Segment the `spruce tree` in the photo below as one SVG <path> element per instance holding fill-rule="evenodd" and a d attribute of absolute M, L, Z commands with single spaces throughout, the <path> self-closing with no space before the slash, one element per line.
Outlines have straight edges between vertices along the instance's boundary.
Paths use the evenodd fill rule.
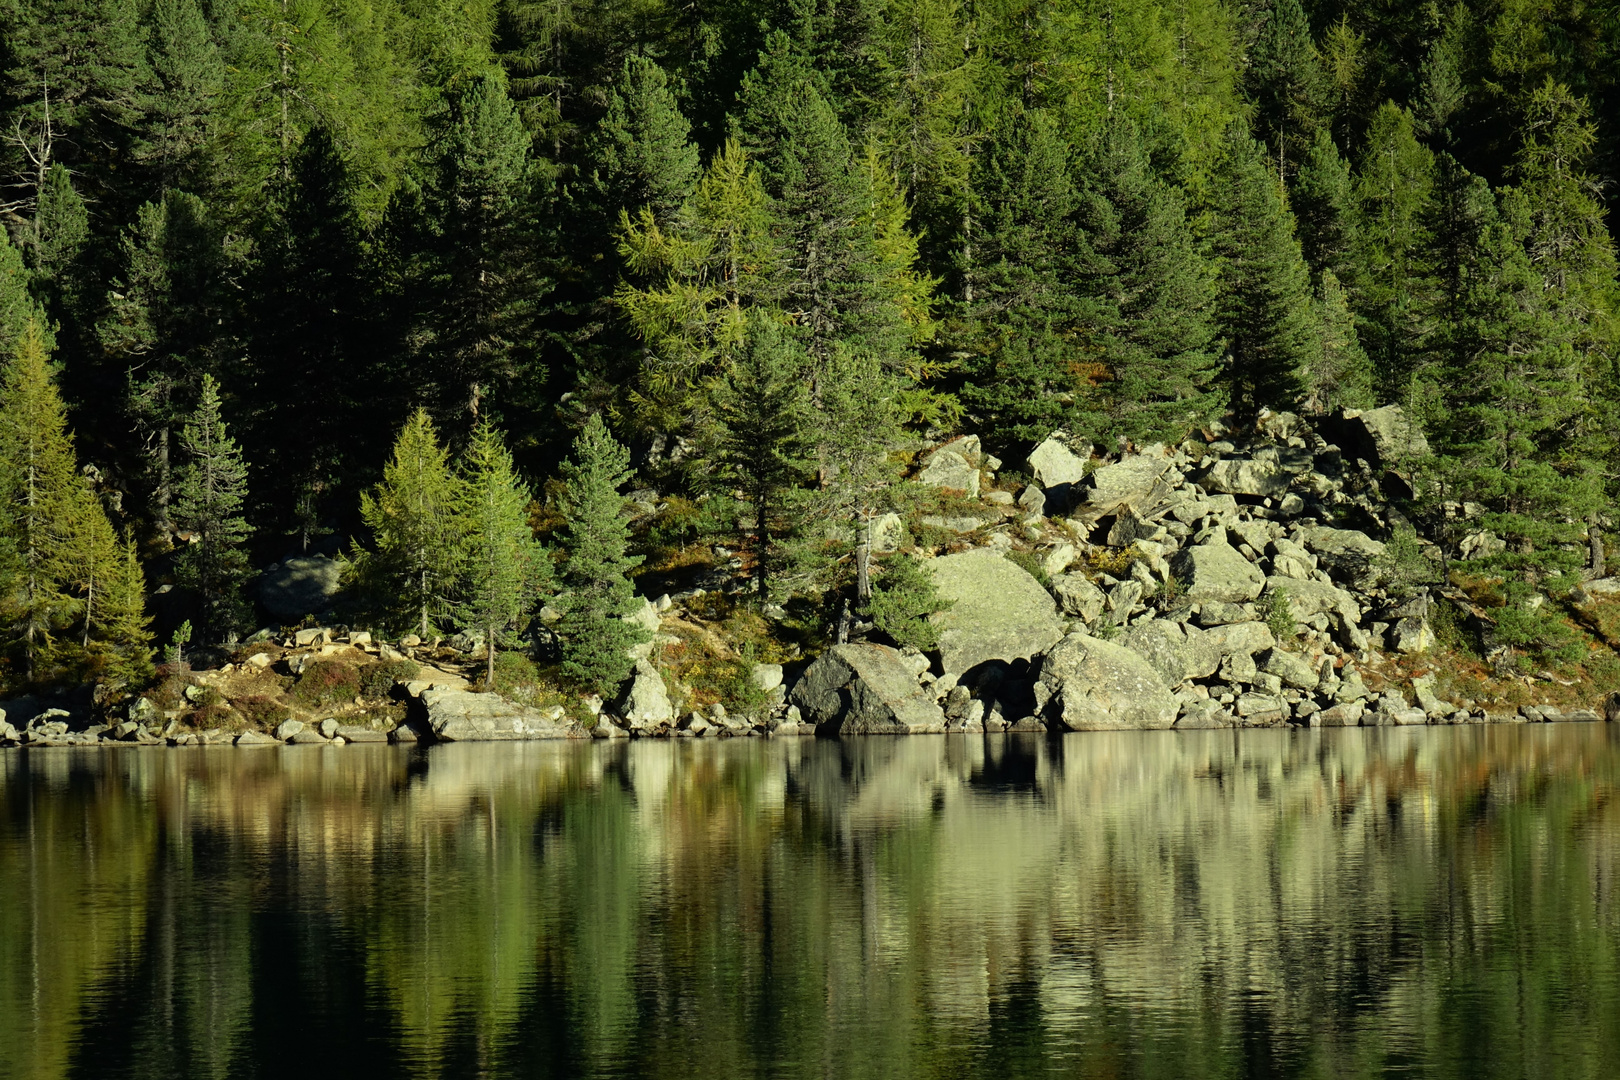
<path fill-rule="evenodd" d="M 195 0 L 156 0 L 147 17 L 145 50 L 138 74 L 136 106 L 140 113 L 131 156 L 148 174 L 150 188 L 158 198 L 177 188 L 198 192 L 208 190 L 214 178 L 219 99 L 225 84 L 225 64 L 214 42 L 207 19 Z"/>
<path fill-rule="evenodd" d="M 1354 270 L 1351 254 L 1354 245 L 1355 203 L 1350 165 L 1341 155 L 1326 129 L 1319 129 L 1301 161 L 1291 189 L 1291 207 L 1296 217 L 1302 252 L 1314 275 L 1319 279 L 1325 271 L 1331 271 L 1345 288 L 1352 287 Z"/>
<path fill-rule="evenodd" d="M 1324 270 L 1317 294 L 1317 320 L 1321 335 L 1319 350 L 1313 350 L 1303 373 L 1306 407 L 1315 413 L 1326 413 L 1340 408 L 1369 409 L 1373 407 L 1373 374 L 1370 362 L 1360 344 L 1347 294 L 1331 270 Z"/>
<path fill-rule="evenodd" d="M 1187 224 L 1180 192 L 1156 179 L 1134 124 L 1124 118 L 1111 123 L 1090 161 L 1079 215 L 1084 256 L 1075 288 L 1081 294 L 1088 358 L 1103 366 L 1098 388 L 1088 398 L 1084 427 L 1095 436 L 1122 434 L 1136 440 L 1175 439 L 1215 416 L 1223 402 L 1218 386 L 1220 354 L 1214 323 L 1214 272 L 1197 249 Z"/>
<path fill-rule="evenodd" d="M 609 97 L 606 113 L 594 129 L 587 149 L 595 198 L 607 226 L 615 225 L 621 212 L 634 212 L 645 206 L 659 222 L 669 222 L 694 191 L 700 174 L 698 149 L 690 140 L 690 125 L 680 111 L 662 67 L 643 56 L 627 58 Z"/>
<path fill-rule="evenodd" d="M 429 637 L 435 616 L 444 611 L 454 591 L 466 553 L 466 524 L 460 516 L 461 484 L 450 465 L 448 453 L 440 445 L 428 414 L 420 408 L 403 426 L 381 480 L 371 492 L 362 495 L 360 514 L 375 538 L 379 568 L 395 603 L 416 625 L 420 637 Z M 478 452 L 487 459 L 481 467 L 491 470 L 502 463 L 487 445 Z M 485 441 L 495 436 L 485 432 Z"/>
<path fill-rule="evenodd" d="M 517 476 L 512 459 L 496 429 L 487 420 L 477 425 L 463 457 L 456 503 L 464 552 L 462 598 L 455 611 L 459 624 L 482 633 L 486 651 L 486 686 L 494 686 L 496 650 L 511 641 L 512 631 L 520 630 L 535 600 L 550 579 L 550 562 L 534 540 L 527 516 L 530 492 Z M 431 428 L 416 436 L 431 439 Z M 433 523 L 428 529 L 442 528 L 442 523 Z M 441 537 L 429 542 L 443 544 Z"/>
<path fill-rule="evenodd" d="M 151 675 L 151 632 L 144 608 L 145 582 L 131 541 L 120 540 L 107 517 L 98 495 L 81 476 L 64 504 L 63 541 L 59 558 L 63 590 L 75 601 L 77 625 L 74 629 L 76 659 L 86 678 L 107 682 L 138 682 Z M 69 650 L 59 647 L 65 659 Z"/>
<path fill-rule="evenodd" d="M 835 533 L 852 536 L 857 601 L 864 601 L 869 595 L 873 521 L 890 507 L 897 471 L 889 455 L 902 439 L 902 379 L 884 368 L 877 357 L 867 352 L 843 349 L 835 353 L 826 370 L 814 423 L 821 437 L 816 450 L 822 485 L 817 497 L 819 515 L 833 524 Z"/>
<path fill-rule="evenodd" d="M 1271 157 L 1283 176 L 1291 174 L 1303 149 L 1322 120 L 1321 113 L 1327 86 L 1312 38 L 1308 19 L 1299 0 L 1274 0 L 1252 51 L 1249 78 L 1257 113 L 1256 120 L 1269 145 Z"/>
<path fill-rule="evenodd" d="M 44 327 L 44 317 L 28 288 L 29 274 L 21 251 L 11 243 L 8 230 L 0 227 L 0 355 L 8 359 L 13 355 L 28 323 L 33 320 L 41 337 L 42 346 L 48 352 L 54 345 L 51 335 Z"/>
<path fill-rule="evenodd" d="M 770 577 L 778 566 L 780 539 L 792 530 L 793 492 L 809 470 L 809 405 L 805 381 L 807 365 L 801 351 L 770 316 L 757 316 L 752 320 L 748 344 L 713 389 L 714 428 L 712 435 L 713 482 L 742 490 L 748 506 L 756 592 L 761 603 L 768 598 Z"/>
<path fill-rule="evenodd" d="M 606 694 L 624 681 L 633 664 L 627 650 L 648 639 L 644 627 L 626 620 L 638 604 L 628 575 L 642 560 L 628 554 L 629 522 L 620 488 L 631 476 L 628 450 L 614 439 L 599 414 L 593 414 L 574 444 L 572 459 L 561 468 L 564 487 L 562 506 L 566 522 L 563 538 L 562 593 L 558 601 L 563 613 L 555 628 L 561 642 L 562 671 L 574 682 Z"/>
<path fill-rule="evenodd" d="M 1318 361 L 1322 343 L 1307 272 L 1294 231 L 1293 217 L 1284 202 L 1278 177 L 1271 171 L 1259 147 L 1239 132 L 1228 138 L 1227 184 L 1216 213 L 1215 249 L 1219 260 L 1219 325 L 1227 345 L 1227 373 L 1233 406 L 1241 415 L 1254 416 L 1261 408 L 1286 409 L 1295 407 L 1303 394 L 1305 372 Z"/>
<path fill-rule="evenodd" d="M 115 547 L 113 562 L 106 572 L 97 625 L 87 643 L 92 667 L 106 683 L 139 686 L 151 679 L 153 672 L 153 652 L 150 619 L 145 609 L 146 582 L 133 539 L 126 538 Z"/>
<path fill-rule="evenodd" d="M 1403 398 L 1420 355 L 1418 318 L 1425 304 L 1425 277 L 1422 256 L 1426 243 L 1424 217 L 1432 193 L 1434 165 L 1432 153 L 1417 141 L 1410 113 L 1388 101 L 1373 115 L 1355 182 L 1356 218 L 1353 280 L 1361 340 L 1377 371 L 1382 399 Z"/>
<path fill-rule="evenodd" d="M 196 594 L 199 628 L 205 641 L 232 641 L 248 615 L 240 590 L 250 573 L 245 543 L 250 532 L 242 514 L 247 495 L 247 467 L 222 418 L 218 387 L 211 375 L 203 375 L 198 404 L 183 427 L 180 443 L 184 462 L 177 474 L 173 521 L 184 543 L 177 560 L 177 580 Z"/>
<path fill-rule="evenodd" d="M 902 647 L 929 651 L 939 646 L 940 629 L 930 620 L 930 616 L 951 606 L 951 602 L 942 600 L 938 595 L 934 579 L 915 556 L 898 553 L 884 562 L 865 609 L 876 628 Z"/>

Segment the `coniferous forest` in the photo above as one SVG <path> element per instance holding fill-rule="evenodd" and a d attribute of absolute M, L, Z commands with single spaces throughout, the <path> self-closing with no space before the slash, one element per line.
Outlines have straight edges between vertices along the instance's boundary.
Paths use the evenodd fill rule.
<path fill-rule="evenodd" d="M 158 650 L 234 643 L 265 623 L 250 582 L 262 566 L 321 549 L 346 560 L 352 622 L 427 635 L 465 630 L 521 651 L 542 603 L 558 679 L 607 691 L 629 673 L 635 578 L 721 544 L 762 601 L 810 598 L 824 627 L 855 610 L 926 636 L 927 585 L 899 562 L 873 598 L 868 525 L 893 506 L 917 445 L 968 432 L 1011 463 L 1055 430 L 1112 453 L 1265 416 L 1401 405 L 1430 441 L 1400 512 L 1444 563 L 1498 583 L 1501 639 L 1531 657 L 1561 641 L 1529 602 L 1586 566 L 1612 511 L 1620 462 L 1620 287 L 1607 201 L 1620 177 L 1620 6 L 1612 0 L 1398 4 L 1287 0 L 457 0 L 0 0 L 0 514 L 0 648 L 8 690 L 90 682 L 132 688 L 151 678 Z M 1457 506 L 1490 530 L 1492 544 L 1464 546 Z"/>

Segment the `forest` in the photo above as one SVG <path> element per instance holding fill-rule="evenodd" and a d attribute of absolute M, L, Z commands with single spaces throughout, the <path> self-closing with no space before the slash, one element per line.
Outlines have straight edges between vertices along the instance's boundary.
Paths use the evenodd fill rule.
<path fill-rule="evenodd" d="M 1403 512 L 1451 565 L 1499 580 L 1523 650 L 1557 645 L 1529 602 L 1582 568 L 1615 497 L 1620 289 L 1605 199 L 1620 169 L 1620 6 L 1612 0 L 1487 0 L 1399 4 L 1373 0 L 313 0 L 0 0 L 0 589 L 0 675 L 8 688 L 149 679 L 156 642 L 230 643 L 257 629 L 248 583 L 264 565 L 302 551 L 341 553 L 376 625 L 426 634 L 468 628 L 517 644 L 541 602 L 553 605 L 564 677 L 604 688 L 625 675 L 633 576 L 655 546 L 700 542 L 737 548 L 760 598 L 808 594 L 828 613 L 871 592 L 861 526 L 892 503 L 913 447 L 961 431 L 1011 460 L 1056 429 L 1113 453 L 1284 410 L 1313 413 L 1398 403 L 1421 421 L 1431 443 Z M 635 528 L 624 495 L 648 488 L 678 511 Z M 1500 542 L 1462 550 L 1461 507 Z M 903 571 L 890 576 L 890 606 L 924 602 Z"/>

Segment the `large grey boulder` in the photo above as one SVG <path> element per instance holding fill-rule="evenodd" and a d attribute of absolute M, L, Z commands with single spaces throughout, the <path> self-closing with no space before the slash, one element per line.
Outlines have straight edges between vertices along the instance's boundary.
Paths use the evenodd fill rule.
<path fill-rule="evenodd" d="M 1167 686 L 1173 687 L 1191 679 L 1203 678 L 1215 673 L 1223 657 L 1218 644 L 1205 630 L 1164 619 L 1151 619 L 1134 625 L 1120 638 L 1120 643 L 1146 660 L 1161 677 Z"/>
<path fill-rule="evenodd" d="M 1240 603 L 1258 598 L 1266 581 L 1260 570 L 1222 540 L 1212 539 L 1205 543 L 1184 549 L 1174 556 L 1171 563 L 1172 570 L 1184 586 L 1187 599 L 1196 602 L 1206 600 Z"/>
<path fill-rule="evenodd" d="M 1079 494 L 1083 508 L 1076 515 L 1093 522 L 1126 507 L 1139 508 L 1157 503 L 1169 491 L 1170 485 L 1163 480 L 1170 467 L 1169 460 L 1159 454 L 1136 454 L 1095 470 Z"/>
<path fill-rule="evenodd" d="M 1375 561 L 1384 554 L 1385 545 L 1358 531 L 1321 527 L 1313 527 L 1303 530 L 1304 547 L 1318 557 L 1319 565 L 1335 579 L 1359 586 L 1370 584 L 1375 575 Z"/>
<path fill-rule="evenodd" d="M 1107 595 L 1083 574 L 1077 572 L 1052 577 L 1052 590 L 1065 614 L 1081 618 L 1089 625 L 1095 623 L 1107 601 Z"/>
<path fill-rule="evenodd" d="M 1257 460 L 1249 458 L 1230 457 L 1219 460 L 1200 477 L 1198 482 L 1206 491 L 1236 495 L 1267 497 L 1280 496 L 1288 490 L 1292 477 L 1276 460 Z"/>
<path fill-rule="evenodd" d="M 324 556 L 315 556 L 289 558 L 265 571 L 260 578 L 260 601 L 271 614 L 290 621 L 327 610 L 341 586 L 341 564 Z"/>
<path fill-rule="evenodd" d="M 1281 591 L 1287 596 L 1291 613 L 1297 618 L 1304 619 L 1320 613 L 1335 615 L 1346 625 L 1358 625 L 1363 613 L 1351 593 L 1325 582 L 1271 576 L 1265 580 L 1265 594 L 1272 594 Z"/>
<path fill-rule="evenodd" d="M 906 734 L 944 731 L 945 717 L 941 708 L 918 683 L 913 667 L 899 651 L 876 644 L 846 644 L 832 647 L 820 655 L 795 684 L 789 700 L 799 709 L 804 722 L 814 724 L 819 733 L 844 735 L 863 734 Z"/>
<path fill-rule="evenodd" d="M 1259 664 L 1259 671 L 1278 677 L 1284 685 L 1303 690 L 1314 690 L 1318 685 L 1320 680 L 1318 674 L 1303 658 L 1279 648 L 1272 648 Z"/>
<path fill-rule="evenodd" d="M 636 664 L 633 672 L 624 689 L 618 711 L 632 732 L 651 733 L 666 730 L 673 725 L 676 715 L 675 709 L 669 699 L 663 678 L 650 662 L 641 659 Z"/>
<path fill-rule="evenodd" d="M 1245 622 L 1218 626 L 1206 629 L 1205 636 L 1223 656 L 1250 656 L 1257 652 L 1273 648 L 1276 644 L 1274 635 L 1266 624 L 1258 622 Z"/>
<path fill-rule="evenodd" d="M 1063 631 L 1052 596 L 1029 573 L 991 549 L 977 549 L 926 561 L 940 598 L 951 602 L 951 607 L 930 617 L 941 633 L 939 649 L 944 673 L 961 675 L 990 660 L 1008 662 L 1036 657 L 1061 638 Z"/>
<path fill-rule="evenodd" d="M 1427 454 L 1430 449 L 1421 428 L 1397 404 L 1363 412 L 1347 410 L 1330 424 L 1332 436 L 1349 456 L 1363 458 L 1380 468 L 1397 468 Z"/>
<path fill-rule="evenodd" d="M 1026 463 L 1029 473 L 1042 488 L 1061 487 L 1080 483 L 1085 478 L 1085 460 L 1089 453 L 1083 456 L 1076 453 L 1055 434 L 1040 442 L 1029 455 Z"/>
<path fill-rule="evenodd" d="M 961 493 L 971 498 L 977 498 L 980 492 L 980 473 L 977 467 L 969 462 L 962 454 L 953 449 L 945 448 L 933 452 L 927 459 L 917 479 L 924 484 Z"/>
<path fill-rule="evenodd" d="M 1037 697 L 1045 699 L 1044 713 L 1050 725 L 1067 730 L 1130 730 L 1171 728 L 1175 724 L 1181 705 L 1152 666 L 1128 647 L 1081 634 L 1071 634 L 1047 653 L 1042 663 Z"/>
<path fill-rule="evenodd" d="M 559 738 L 588 738 L 589 731 L 553 713 L 543 713 L 509 701 L 493 693 L 480 693 L 451 689 L 429 689 L 422 691 L 419 699 L 426 708 L 428 724 L 435 736 L 443 741 L 496 741 Z"/>

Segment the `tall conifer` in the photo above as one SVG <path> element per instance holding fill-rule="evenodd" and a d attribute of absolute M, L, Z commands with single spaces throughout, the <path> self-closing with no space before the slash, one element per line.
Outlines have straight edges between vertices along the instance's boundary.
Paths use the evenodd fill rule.
<path fill-rule="evenodd" d="M 210 375 L 203 375 L 197 407 L 186 422 L 180 440 L 184 462 L 177 475 L 173 520 L 184 544 L 177 559 L 177 578 L 195 592 L 199 610 L 199 628 L 206 641 L 229 641 L 241 628 L 248 614 L 240 590 L 250 573 L 245 543 L 250 533 L 242 512 L 247 496 L 247 467 L 223 420 L 217 384 Z"/>
<path fill-rule="evenodd" d="M 454 591 L 466 553 L 465 523 L 460 516 L 462 493 L 448 454 L 440 445 L 428 414 L 420 408 L 403 426 L 381 480 L 372 491 L 362 495 L 360 514 L 375 536 L 379 568 L 400 608 L 416 623 L 420 637 L 429 637 L 434 617 L 444 611 Z M 491 470 L 503 463 L 489 446 L 478 451 L 486 460 L 480 468 Z M 486 443 L 493 435 L 484 433 Z"/>
<path fill-rule="evenodd" d="M 535 541 L 526 515 L 531 493 L 516 474 L 512 459 L 495 427 L 486 420 L 476 427 L 462 460 L 462 473 L 456 503 L 464 548 L 462 599 L 456 610 L 458 622 L 483 634 L 486 651 L 486 685 L 493 685 L 497 650 L 524 621 L 541 590 L 550 582 L 550 563 Z"/>

